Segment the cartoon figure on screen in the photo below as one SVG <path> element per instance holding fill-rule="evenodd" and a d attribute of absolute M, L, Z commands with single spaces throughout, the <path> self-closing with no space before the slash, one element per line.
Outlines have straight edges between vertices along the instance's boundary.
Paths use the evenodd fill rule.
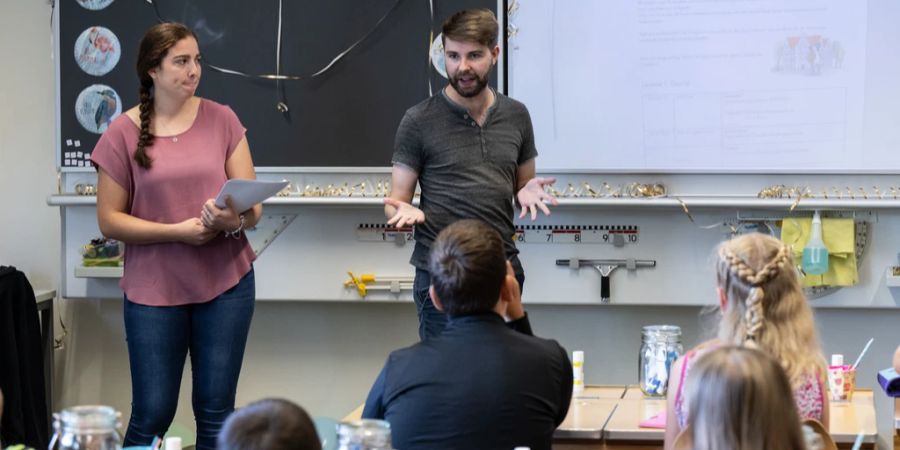
<path fill-rule="evenodd" d="M 416 244 L 410 261 L 416 268 L 414 297 L 419 317 L 419 334 L 422 340 L 441 334 L 447 320 L 446 315 L 435 309 L 427 294 L 430 280 L 427 264 L 428 251 L 437 234 L 449 224 L 461 219 L 474 218 L 491 224 L 503 237 L 507 256 L 512 263 L 519 283 L 524 283 L 524 274 L 513 239 L 514 200 L 521 209 L 520 218 L 530 215 L 535 220 L 539 210 L 549 215 L 548 204 L 556 205 L 556 198 L 544 192 L 544 187 L 555 182 L 554 178 L 536 177 L 535 159 L 537 155 L 531 118 L 524 105 L 488 87 L 489 78 L 500 52 L 497 42 L 499 27 L 494 13 L 486 9 L 458 11 L 445 21 L 442 28 L 444 58 L 449 84 L 438 93 L 408 110 L 401 121 L 396 134 L 390 195 L 385 200 L 385 211 L 389 225 L 400 227 L 414 225 Z M 412 206 L 417 184 L 421 190 L 419 207 Z"/>
<path fill-rule="evenodd" d="M 218 208 L 213 199 L 227 179 L 256 179 L 244 126 L 229 107 L 194 95 L 202 74 L 200 51 L 195 33 L 180 23 L 161 23 L 150 28 L 141 41 L 137 56 L 137 74 L 140 81 L 140 104 L 115 118 L 99 140 L 90 158 L 98 171 L 97 216 L 103 235 L 126 243 L 124 274 L 120 284 L 124 292 L 124 318 L 132 381 L 132 413 L 125 438 L 125 446 L 146 445 L 166 432 L 175 414 L 186 356 L 190 354 L 193 376 L 193 407 L 197 425 L 197 449 L 213 449 L 221 425 L 234 408 L 236 389 L 255 300 L 254 253 L 242 231 L 257 224 L 262 210 L 259 204 L 238 212 L 229 198 L 227 208 Z"/>

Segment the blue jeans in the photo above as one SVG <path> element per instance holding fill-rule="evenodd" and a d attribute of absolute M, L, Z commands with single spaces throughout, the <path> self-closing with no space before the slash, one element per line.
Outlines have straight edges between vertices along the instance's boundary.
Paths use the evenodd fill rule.
<path fill-rule="evenodd" d="M 123 446 L 149 445 L 154 436 L 163 436 L 175 416 L 186 354 L 190 352 L 193 384 L 192 401 L 197 429 L 197 449 L 215 449 L 217 435 L 226 418 L 234 409 L 236 390 L 255 301 L 255 282 L 253 268 L 237 284 L 211 301 L 206 303 L 166 307 L 147 306 L 134 303 L 125 298 L 124 317 L 132 381 L 132 412 Z"/>
<path fill-rule="evenodd" d="M 423 341 L 441 334 L 446 326 L 448 319 L 446 314 L 436 309 L 431 300 L 429 290 L 431 283 L 430 272 L 422 269 L 416 268 L 413 290 L 413 295 L 419 321 L 419 328 L 418 330 L 420 338 Z M 524 286 L 525 277 L 523 273 L 522 275 L 515 275 L 521 291 Z"/>

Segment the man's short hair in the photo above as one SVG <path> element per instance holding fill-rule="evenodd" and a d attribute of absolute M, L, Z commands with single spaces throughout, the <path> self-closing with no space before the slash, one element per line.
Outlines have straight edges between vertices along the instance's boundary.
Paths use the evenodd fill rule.
<path fill-rule="evenodd" d="M 498 39 L 499 27 L 497 19 L 493 12 L 488 9 L 469 9 L 457 12 L 444 21 L 442 28 L 442 35 L 443 39 L 451 39 L 455 41 L 462 41 L 475 42 L 488 47 L 492 48 L 497 45 Z"/>
<path fill-rule="evenodd" d="M 228 417 L 219 433 L 217 446 L 219 450 L 321 450 L 321 443 L 312 421 L 307 413 L 299 406 L 285 399 L 267 398 L 249 404 L 237 410 Z"/>
<path fill-rule="evenodd" d="M 506 261 L 503 242 L 499 233 L 492 227 L 478 220 L 467 219 L 458 221 L 445 228 L 437 237 L 431 247 L 429 266 L 432 285 L 446 313 L 451 316 L 461 316 L 488 312 L 492 310 L 498 301 L 502 284 L 506 274 Z"/>

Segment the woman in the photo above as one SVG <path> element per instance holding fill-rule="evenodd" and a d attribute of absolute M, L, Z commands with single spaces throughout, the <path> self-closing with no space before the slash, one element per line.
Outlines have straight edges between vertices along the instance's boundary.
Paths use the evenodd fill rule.
<path fill-rule="evenodd" d="M 722 317 L 718 327 L 718 338 L 704 343 L 689 351 L 673 365 L 669 383 L 667 424 L 665 438 L 666 448 L 670 450 L 676 436 L 688 423 L 689 400 L 685 398 L 683 385 L 693 363 L 699 356 L 722 345 L 737 345 L 757 348 L 773 356 L 781 365 L 788 377 L 798 411 L 802 419 L 815 419 L 827 427 L 829 411 L 825 385 L 826 366 L 816 335 L 813 313 L 803 293 L 789 249 L 778 239 L 759 233 L 751 233 L 726 241 L 719 245 L 717 253 L 717 289 Z"/>
<path fill-rule="evenodd" d="M 182 24 L 164 22 L 149 29 L 140 43 L 136 70 L 140 81 L 140 104 L 114 120 L 93 150 L 92 159 L 98 171 L 97 215 L 102 234 L 126 243 L 126 261 L 121 286 L 125 292 L 124 317 L 132 379 L 132 410 L 124 445 L 146 445 L 166 432 L 175 414 L 185 359 L 189 349 L 193 373 L 193 408 L 197 423 L 197 449 L 214 449 L 217 432 L 234 406 L 235 393 L 255 300 L 253 264 L 255 256 L 242 231 L 255 225 L 261 214 L 260 204 L 245 211 L 217 207 L 212 199 L 228 178 L 255 179 L 255 173 L 243 126 L 230 108 L 194 95 L 201 76 L 200 54 L 195 34 Z"/>
<path fill-rule="evenodd" d="M 784 371 L 774 359 L 760 351 L 744 347 L 727 346 L 708 352 L 698 360 L 690 374 L 686 394 L 690 404 L 688 419 L 689 425 L 678 445 L 697 450 L 731 449 L 736 450 L 802 450 L 806 447 L 796 406 L 792 399 L 792 390 Z"/>

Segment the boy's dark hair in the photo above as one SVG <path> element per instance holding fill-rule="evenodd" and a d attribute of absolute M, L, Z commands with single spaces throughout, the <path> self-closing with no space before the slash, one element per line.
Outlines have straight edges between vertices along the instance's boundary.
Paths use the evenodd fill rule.
<path fill-rule="evenodd" d="M 488 9 L 469 9 L 457 12 L 445 20 L 442 26 L 442 38 L 447 38 L 457 41 L 464 41 L 475 42 L 485 46 L 493 48 L 498 43 L 499 26 L 496 17 L 492 11 Z"/>
<path fill-rule="evenodd" d="M 499 233 L 492 227 L 481 221 L 468 219 L 458 221 L 445 228 L 437 237 L 431 247 L 429 266 L 432 284 L 446 313 L 451 316 L 459 316 L 483 313 L 491 311 L 498 301 L 502 284 L 506 274 L 506 261 L 503 242 Z"/>
<path fill-rule="evenodd" d="M 249 404 L 237 410 L 227 418 L 218 436 L 217 449 L 225 450 L 321 450 L 321 443 L 313 423 L 309 416 L 301 407 L 287 400 L 274 398 L 267 398 Z"/>

